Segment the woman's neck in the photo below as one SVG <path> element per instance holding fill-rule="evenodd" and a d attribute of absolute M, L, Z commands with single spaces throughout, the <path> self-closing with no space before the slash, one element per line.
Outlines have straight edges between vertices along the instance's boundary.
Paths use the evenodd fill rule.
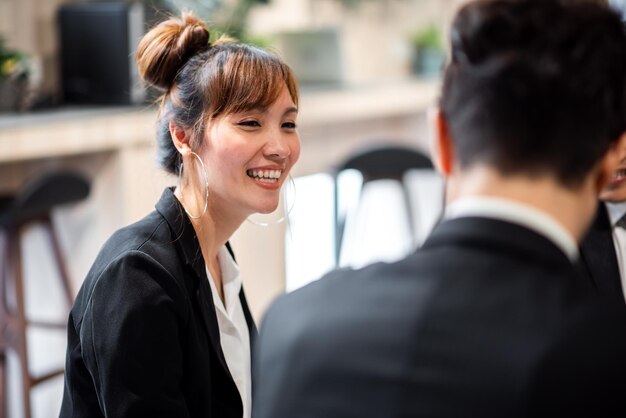
<path fill-rule="evenodd" d="M 221 300 L 224 302 L 221 270 L 218 255 L 220 250 L 226 243 L 241 224 L 245 220 L 245 216 L 238 216 L 236 211 L 220 209 L 219 204 L 214 201 L 209 201 L 207 205 L 207 210 L 198 212 L 198 218 L 190 217 L 191 222 L 196 233 L 205 264 L 207 269 L 211 275 Z M 188 212 L 190 207 L 204 207 L 204 201 L 201 206 L 195 202 L 192 195 L 186 196 L 182 196 L 180 187 L 175 190 L 175 195 Z"/>
<path fill-rule="evenodd" d="M 216 259 L 219 251 L 231 237 L 245 219 L 243 215 L 239 216 L 237 211 L 223 209 L 219 203 L 210 199 L 205 210 L 200 210 L 196 213 L 192 211 L 190 214 L 190 208 L 204 207 L 204 203 L 199 205 L 194 200 L 192 195 L 181 196 L 181 188 L 176 188 L 175 195 L 187 212 L 196 233 L 205 260 L 211 260 Z M 193 215 L 199 216 L 197 219 Z"/>

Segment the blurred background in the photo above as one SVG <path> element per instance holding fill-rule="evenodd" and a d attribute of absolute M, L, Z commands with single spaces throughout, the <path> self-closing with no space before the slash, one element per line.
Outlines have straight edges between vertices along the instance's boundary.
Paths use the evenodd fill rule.
<path fill-rule="evenodd" d="M 443 183 L 426 162 L 430 154 L 426 112 L 436 101 L 445 58 L 446 28 L 461 0 L 168 0 L 122 1 L 0 0 L 0 223 L 1 323 L 0 360 L 6 359 L 0 373 L 0 417 L 57 417 L 61 399 L 65 338 L 63 327 L 69 305 L 103 242 L 115 230 L 150 213 L 163 188 L 177 183 L 155 165 L 153 144 L 156 94 L 140 84 L 133 60 L 134 49 L 147 28 L 182 9 L 193 10 L 209 24 L 215 34 L 226 33 L 247 42 L 276 50 L 294 69 L 302 88 L 298 122 L 302 143 L 301 159 L 293 170 L 294 184 L 285 188 L 284 209 L 274 217 L 288 216 L 287 222 L 261 227 L 273 218 L 257 217 L 243 224 L 232 239 L 253 314 L 259 322 L 270 301 L 283 292 L 294 290 L 338 266 L 358 267 L 371 262 L 396 260 L 420 245 L 440 214 Z M 60 171 L 79 176 L 88 186 L 88 191 L 70 193 L 76 185 L 41 181 Z M 38 215 L 20 219 L 30 206 L 34 205 Z M 24 344 L 15 343 L 25 328 L 27 337 Z M 48 225 L 59 242 L 51 241 Z M 63 287 L 64 271 L 70 284 Z M 12 278 L 19 274 L 21 286 Z"/>

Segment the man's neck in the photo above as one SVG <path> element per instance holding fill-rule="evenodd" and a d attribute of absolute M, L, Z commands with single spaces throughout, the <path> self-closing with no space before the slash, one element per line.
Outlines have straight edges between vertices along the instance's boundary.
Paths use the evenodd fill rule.
<path fill-rule="evenodd" d="M 595 190 L 591 180 L 585 182 L 575 190 L 564 187 L 553 178 L 549 176 L 541 176 L 533 177 L 518 175 L 505 176 L 490 168 L 481 166 L 457 173 L 448 178 L 446 202 L 450 204 L 459 199 L 469 197 L 492 197 L 510 200 L 529 206 L 542 212 L 551 217 L 570 233 L 579 242 L 586 231 L 596 209 L 597 202 Z"/>

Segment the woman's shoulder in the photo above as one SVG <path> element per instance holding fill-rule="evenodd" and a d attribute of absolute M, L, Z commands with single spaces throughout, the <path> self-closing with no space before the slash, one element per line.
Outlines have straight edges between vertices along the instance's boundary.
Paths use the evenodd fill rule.
<path fill-rule="evenodd" d="M 114 232 L 106 241 L 100 250 L 98 258 L 114 259 L 125 253 L 131 253 L 134 251 L 139 251 L 151 254 L 155 249 L 155 247 L 161 248 L 173 245 L 174 239 L 172 232 L 164 218 L 158 212 L 154 211 L 137 222 L 136 222 L 121 228 Z"/>
<path fill-rule="evenodd" d="M 184 263 L 181 259 L 176 248 L 176 242 L 182 238 L 176 235 L 167 222 L 158 212 L 154 211 L 142 219 L 118 230 L 105 242 L 98 254 L 85 280 L 86 282 L 97 280 L 107 276 L 116 275 L 115 271 L 123 269 L 127 272 L 134 270 L 143 271 L 150 270 L 154 275 L 161 276 L 166 275 L 175 278 L 181 276 L 181 270 Z"/>
<path fill-rule="evenodd" d="M 165 220 L 157 212 L 153 212 L 139 221 L 118 230 L 106 241 L 96 258 L 82 285 L 76 301 L 78 305 L 85 305 L 92 299 L 94 294 L 102 294 L 109 298 L 113 295 L 132 294 L 140 294 L 149 288 L 158 288 L 176 299 L 185 295 L 183 280 L 185 265 L 176 248 L 176 238 Z M 134 292 L 134 288 L 144 289 L 140 292 Z"/>

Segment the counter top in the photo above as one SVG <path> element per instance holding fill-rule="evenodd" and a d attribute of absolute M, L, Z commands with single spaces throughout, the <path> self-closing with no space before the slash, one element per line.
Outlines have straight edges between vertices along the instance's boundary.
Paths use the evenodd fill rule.
<path fill-rule="evenodd" d="M 70 107 L 47 112 L 40 112 L 0 116 L 0 163 L 41 158 L 98 152 L 151 143 L 153 139 L 156 110 L 154 106 L 129 106 L 125 107 Z M 380 84 L 325 91 L 302 91 L 299 124 L 300 128 L 410 114 L 422 112 L 435 101 L 439 88 L 439 83 L 435 81 L 410 80 L 401 82 Z"/>
<path fill-rule="evenodd" d="M 0 119 L 0 163 L 5 162 L 114 150 L 135 144 L 150 141 L 153 136 L 153 128 L 155 120 L 155 110 L 149 107 L 129 107 L 125 108 L 60 110 L 38 114 L 29 114 L 17 115 L 10 119 Z"/>

